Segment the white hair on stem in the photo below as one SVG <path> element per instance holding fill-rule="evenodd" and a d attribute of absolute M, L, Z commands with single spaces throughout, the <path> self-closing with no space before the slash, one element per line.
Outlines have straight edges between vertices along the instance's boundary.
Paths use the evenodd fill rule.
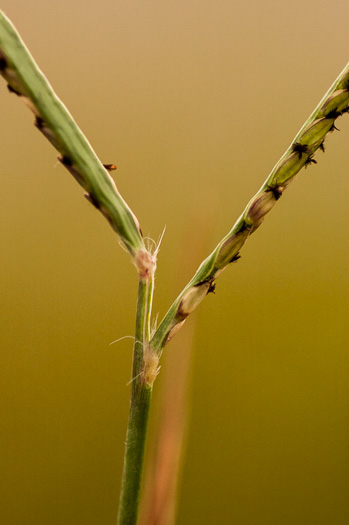
<path fill-rule="evenodd" d="M 109 345 L 111 345 L 118 342 L 123 340 L 126 339 L 130 338 L 134 340 L 135 340 L 135 337 L 131 335 L 126 335 L 124 336 L 119 338 L 109 343 Z M 140 343 L 139 340 L 138 343 Z"/>

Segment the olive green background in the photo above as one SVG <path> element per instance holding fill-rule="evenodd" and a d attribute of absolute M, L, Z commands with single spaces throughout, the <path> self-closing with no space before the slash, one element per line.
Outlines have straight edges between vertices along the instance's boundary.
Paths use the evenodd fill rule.
<path fill-rule="evenodd" d="M 348 3 L 342 1 L 168 1 L 58 1 L 2 0 L 1 7 L 12 20 L 44 72 L 104 162 L 118 165 L 115 177 L 119 190 L 137 215 L 145 235 L 157 239 L 167 225 L 159 257 L 154 310 L 161 316 L 204 257 L 228 230 L 348 60 Z M 326 142 L 326 154 L 316 153 L 318 164 L 303 170 L 258 231 L 242 250 L 242 260 L 224 272 L 217 284 L 216 294 L 209 296 L 187 323 L 196 323 L 190 404 L 191 418 L 178 507 L 178 525 L 226 524 L 247 525 L 349 525 L 349 355 L 348 351 L 349 117 L 344 115 Z M 133 332 L 137 286 L 136 273 L 108 224 L 84 199 L 82 189 L 56 160 L 57 154 L 33 126 L 33 116 L 15 96 L 9 94 L 2 79 L 0 84 L 1 224 L 0 249 L 1 281 L 1 430 L 0 523 L 7 525 L 111 525 L 115 523 L 128 409 L 132 342 L 127 339 L 109 347 L 111 341 Z M 162 377 L 155 384 L 152 428 L 156 420 Z M 175 339 L 165 352 L 176 351 Z M 201 255 L 191 247 L 200 243 Z"/>

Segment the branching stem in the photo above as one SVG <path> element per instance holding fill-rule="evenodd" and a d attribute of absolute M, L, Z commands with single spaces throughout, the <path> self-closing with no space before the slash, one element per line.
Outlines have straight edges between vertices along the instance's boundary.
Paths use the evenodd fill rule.
<path fill-rule="evenodd" d="M 151 340 L 151 314 L 157 249 L 153 255 L 145 246 L 142 233 L 137 219 L 122 197 L 109 173 L 115 166 L 111 164 L 102 164 L 89 143 L 38 67 L 9 19 L 0 10 L 0 74 L 6 81 L 10 92 L 18 96 L 34 113 L 36 126 L 60 153 L 59 160 L 85 190 L 87 199 L 103 214 L 128 250 L 137 269 L 139 281 L 131 389 L 131 397 L 118 521 L 118 525 L 136 525 L 148 418 L 153 384 L 159 369 L 159 358 L 163 348 L 208 293 L 214 291 L 216 278 L 229 264 L 238 260 L 240 251 L 247 239 L 257 229 L 299 171 L 303 168 L 316 162 L 313 157 L 318 148 L 324 151 L 324 142 L 328 133 L 336 129 L 335 122 L 338 117 L 349 112 L 349 63 L 344 69 L 320 102 L 276 165 L 260 189 L 248 204 L 232 228 L 200 266 L 191 280 L 173 303 Z"/>

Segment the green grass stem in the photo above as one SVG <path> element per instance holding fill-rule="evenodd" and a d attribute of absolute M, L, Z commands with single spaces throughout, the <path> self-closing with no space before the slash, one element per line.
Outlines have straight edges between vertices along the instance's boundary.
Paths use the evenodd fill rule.
<path fill-rule="evenodd" d="M 126 440 L 123 475 L 118 518 L 118 525 L 135 525 L 137 521 L 143 463 L 146 434 L 152 389 L 152 385 L 145 380 L 144 367 L 144 355 L 146 344 L 146 328 L 148 315 L 149 295 L 149 284 L 147 280 L 140 279 L 139 284 L 135 336 L 131 388 L 129 419 Z"/>

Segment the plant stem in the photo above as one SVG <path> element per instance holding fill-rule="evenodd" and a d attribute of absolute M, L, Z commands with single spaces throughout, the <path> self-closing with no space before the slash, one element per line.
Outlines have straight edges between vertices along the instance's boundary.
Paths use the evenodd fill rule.
<path fill-rule="evenodd" d="M 266 215 L 281 197 L 283 192 L 301 169 L 317 162 L 312 158 L 317 149 L 324 151 L 324 142 L 328 133 L 336 129 L 335 120 L 340 116 L 349 111 L 349 63 L 348 63 L 307 120 L 285 153 L 277 163 L 260 189 L 247 205 L 245 209 L 230 231 L 219 243 L 213 252 L 204 260 L 191 280 L 181 292 L 168 311 L 158 327 L 151 341 L 151 345 L 156 353 L 160 355 L 163 347 L 175 334 L 185 321 L 189 314 L 197 307 L 207 294 L 215 290 L 215 280 L 226 267 L 240 258 L 239 252 L 250 235 L 260 226 Z"/>
<path fill-rule="evenodd" d="M 152 390 L 152 381 L 149 381 L 146 366 L 146 361 L 148 341 L 148 327 L 150 315 L 151 296 L 153 288 L 152 279 L 144 279 L 140 278 L 139 282 L 135 337 L 132 373 L 131 394 L 129 417 L 126 441 L 122 482 L 118 519 L 118 525 L 135 525 L 137 521 L 143 463 L 147 427 Z"/>
<path fill-rule="evenodd" d="M 149 345 L 150 333 L 150 321 L 155 267 L 156 259 L 145 247 L 141 230 L 137 219 L 119 193 L 108 170 L 113 169 L 114 165 L 103 165 L 66 108 L 57 96 L 30 54 L 20 36 L 8 18 L 0 10 L 0 74 L 7 81 L 9 90 L 23 100 L 35 115 L 35 125 L 60 153 L 59 159 L 77 181 L 88 192 L 84 195 L 105 217 L 116 232 L 131 255 L 138 272 L 139 283 L 132 379 L 130 411 L 119 514 L 119 525 L 132 525 L 136 523 L 147 425 L 153 382 L 158 372 L 158 358 L 152 351 Z"/>

